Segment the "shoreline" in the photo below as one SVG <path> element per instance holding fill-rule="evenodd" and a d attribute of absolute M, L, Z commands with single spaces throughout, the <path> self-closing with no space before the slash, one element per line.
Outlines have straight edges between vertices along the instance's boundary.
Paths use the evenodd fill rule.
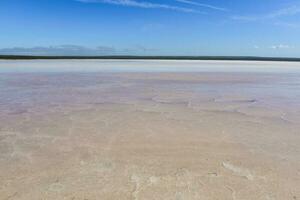
<path fill-rule="evenodd" d="M 37 56 L 17 55 L 0 55 L 0 60 L 159 60 L 164 61 L 162 60 L 173 61 L 171 60 L 178 61 L 266 61 L 287 62 L 300 62 L 300 58 L 292 57 L 268 57 L 246 56 Z"/>
<path fill-rule="evenodd" d="M 271 72 L 288 73 L 286 72 L 300 73 L 300 62 L 268 61 L 235 61 L 229 60 L 225 61 L 201 60 L 141 60 L 134 59 L 132 60 L 110 59 L 105 60 L 95 59 L 36 59 L 34 60 L 0 60 L 0 73 L 7 72 L 261 72 Z"/>

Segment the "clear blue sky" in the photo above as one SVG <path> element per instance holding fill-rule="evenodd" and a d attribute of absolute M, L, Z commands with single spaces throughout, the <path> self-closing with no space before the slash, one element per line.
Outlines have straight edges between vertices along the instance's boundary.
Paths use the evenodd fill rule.
<path fill-rule="evenodd" d="M 266 56 L 285 56 L 300 57 L 300 0 L 159 0 L 30 0 L 0 0 L 0 54 L 50 54 L 69 55 L 73 54 L 88 55 L 126 54 L 141 55 L 239 55 Z"/>

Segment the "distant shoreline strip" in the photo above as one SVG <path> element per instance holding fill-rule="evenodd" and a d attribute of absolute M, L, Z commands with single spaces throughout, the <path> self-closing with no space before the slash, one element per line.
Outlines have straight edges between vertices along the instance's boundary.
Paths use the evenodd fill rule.
<path fill-rule="evenodd" d="M 131 60 L 205 60 L 226 61 L 277 61 L 296 62 L 300 62 L 300 58 L 282 57 L 266 57 L 244 56 L 125 56 L 121 55 L 111 56 L 41 56 L 21 55 L 0 55 L 0 60 L 24 60 L 47 59 L 51 59 L 55 60 L 64 59 L 93 59 L 106 60 L 110 59 Z"/>

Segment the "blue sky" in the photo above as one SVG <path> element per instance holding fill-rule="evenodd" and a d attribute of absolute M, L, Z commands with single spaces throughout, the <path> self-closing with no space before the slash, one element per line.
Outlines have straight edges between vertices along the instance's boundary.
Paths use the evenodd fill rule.
<path fill-rule="evenodd" d="M 159 0 L 30 0 L 0 0 L 0 54 L 25 54 L 48 55 L 101 55 L 120 54 L 143 55 L 217 55 L 279 56 L 300 57 L 300 0 Z"/>

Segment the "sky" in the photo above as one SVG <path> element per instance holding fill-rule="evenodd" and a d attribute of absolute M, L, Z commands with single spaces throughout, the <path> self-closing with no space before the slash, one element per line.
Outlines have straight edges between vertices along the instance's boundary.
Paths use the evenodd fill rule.
<path fill-rule="evenodd" d="M 152 0 L 0 0 L 0 54 L 33 55 L 179 55 L 202 56 L 265 56 L 288 57 L 300 57 L 300 0 L 294 0 Z"/>

